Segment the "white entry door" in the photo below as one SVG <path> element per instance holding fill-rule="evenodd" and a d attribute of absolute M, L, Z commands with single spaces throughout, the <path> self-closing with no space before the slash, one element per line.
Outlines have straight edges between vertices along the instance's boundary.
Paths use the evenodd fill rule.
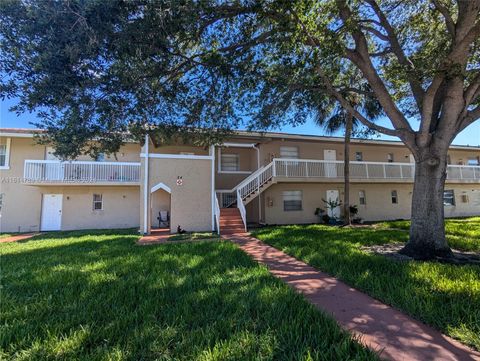
<path fill-rule="evenodd" d="M 337 176 L 337 164 L 335 163 L 325 163 L 325 176 L 327 177 L 331 177 L 336 178 Z M 324 151 L 324 160 L 328 162 L 329 161 L 336 161 L 336 150 L 332 150 L 326 149 Z"/>
<path fill-rule="evenodd" d="M 326 198 L 327 202 L 333 201 L 334 202 L 339 202 L 339 191 L 337 190 L 327 190 L 326 193 Z M 340 218 L 340 207 L 338 206 L 333 209 L 329 207 L 327 207 L 327 212 L 328 216 L 332 217 L 337 219 Z"/>
<path fill-rule="evenodd" d="M 63 194 L 44 194 L 43 197 L 42 207 L 41 224 L 41 231 L 55 231 L 61 229 L 62 209 Z"/>

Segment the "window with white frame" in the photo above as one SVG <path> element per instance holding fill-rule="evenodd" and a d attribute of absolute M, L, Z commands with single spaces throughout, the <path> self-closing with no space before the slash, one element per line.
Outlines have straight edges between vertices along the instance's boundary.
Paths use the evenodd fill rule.
<path fill-rule="evenodd" d="M 363 153 L 361 152 L 355 152 L 355 161 L 363 161 Z"/>
<path fill-rule="evenodd" d="M 221 171 L 227 171 L 225 172 L 232 171 L 238 171 L 240 170 L 239 163 L 239 155 L 237 154 L 223 154 L 222 152 L 221 157 Z"/>
<path fill-rule="evenodd" d="M 293 190 L 295 191 L 283 191 L 283 205 L 284 211 L 301 211 L 302 209 L 302 191 L 298 190 Z"/>
<path fill-rule="evenodd" d="M 454 206 L 455 204 L 455 199 L 454 190 L 444 190 L 443 201 L 444 205 L 450 206 Z"/>
<path fill-rule="evenodd" d="M 11 138 L 8 138 L 0 140 L 0 168 L 9 168 L 10 139 Z"/>
<path fill-rule="evenodd" d="M 299 150 L 297 146 L 281 146 L 280 149 L 280 158 L 293 159 L 298 159 L 299 157 Z"/>
<path fill-rule="evenodd" d="M 366 205 L 366 197 L 365 192 L 364 190 L 360 190 L 359 193 L 359 204 L 362 205 Z"/>
<path fill-rule="evenodd" d="M 468 158 L 467 165 L 472 166 L 480 165 L 480 157 L 471 157 L 473 158 Z"/>
<path fill-rule="evenodd" d="M 398 194 L 396 190 L 392 190 L 391 193 L 391 198 L 392 204 L 398 204 Z"/>
<path fill-rule="evenodd" d="M 94 211 L 99 210 L 103 210 L 103 195 L 101 194 L 93 194 L 93 209 Z"/>
<path fill-rule="evenodd" d="M 392 153 L 388 153 L 387 156 L 387 161 L 390 163 L 394 162 L 394 154 Z"/>

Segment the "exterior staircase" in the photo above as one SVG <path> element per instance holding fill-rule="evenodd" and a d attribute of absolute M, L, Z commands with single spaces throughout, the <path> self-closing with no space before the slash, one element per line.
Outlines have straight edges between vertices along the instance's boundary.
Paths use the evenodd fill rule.
<path fill-rule="evenodd" d="M 237 233 L 245 233 L 245 226 L 239 210 L 238 208 L 220 208 L 220 235 L 229 235 Z"/>
<path fill-rule="evenodd" d="M 221 235 L 246 232 L 246 210 L 245 206 L 259 195 L 275 182 L 274 177 L 275 173 L 274 162 L 257 170 L 244 180 L 228 193 L 236 194 L 236 200 L 234 200 L 227 206 L 222 197 L 222 208 L 220 208 L 220 203 L 216 194 L 215 202 L 215 214 L 218 230 Z M 231 207 L 236 204 L 236 208 Z"/>

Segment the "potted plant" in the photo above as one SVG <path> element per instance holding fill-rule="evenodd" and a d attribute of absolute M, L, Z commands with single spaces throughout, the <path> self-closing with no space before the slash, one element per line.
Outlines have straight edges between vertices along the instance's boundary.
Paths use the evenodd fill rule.
<path fill-rule="evenodd" d="M 336 224 L 337 222 L 337 220 L 335 216 L 334 215 L 334 210 L 342 205 L 342 202 L 338 200 L 338 198 L 335 200 L 327 200 L 329 201 L 322 199 L 322 200 L 326 205 L 327 210 L 330 210 L 332 215 L 332 217 L 329 216 L 329 220 L 328 223 L 331 224 Z"/>
<path fill-rule="evenodd" d="M 314 214 L 318 217 L 325 223 L 328 223 L 330 217 L 329 216 L 325 214 L 325 210 L 321 208 L 317 207 L 315 210 Z M 325 221 L 325 216 L 329 218 Z"/>
<path fill-rule="evenodd" d="M 354 205 L 350 206 L 350 212 L 352 223 L 356 224 L 360 224 L 364 222 L 363 221 L 362 218 L 358 217 L 357 216 L 357 215 L 359 211 L 357 205 Z"/>

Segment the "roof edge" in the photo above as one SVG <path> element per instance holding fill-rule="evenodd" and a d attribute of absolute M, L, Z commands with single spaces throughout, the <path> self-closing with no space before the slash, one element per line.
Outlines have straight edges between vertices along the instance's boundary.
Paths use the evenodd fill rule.
<path fill-rule="evenodd" d="M 314 141 L 341 142 L 345 141 L 343 137 L 337 137 L 317 135 L 307 135 L 291 133 L 273 132 L 261 132 L 241 130 L 233 131 L 234 136 L 265 138 L 269 137 L 277 139 L 304 140 Z M 43 133 L 46 131 L 42 129 L 14 128 L 0 128 L 0 136 L 9 137 L 25 137 L 30 138 L 37 134 Z M 377 144 L 399 146 L 404 146 L 404 142 L 393 140 L 381 140 L 361 138 L 352 138 L 350 142 L 358 144 Z M 459 145 L 451 144 L 450 149 L 478 150 L 480 149 L 480 145 Z"/>

